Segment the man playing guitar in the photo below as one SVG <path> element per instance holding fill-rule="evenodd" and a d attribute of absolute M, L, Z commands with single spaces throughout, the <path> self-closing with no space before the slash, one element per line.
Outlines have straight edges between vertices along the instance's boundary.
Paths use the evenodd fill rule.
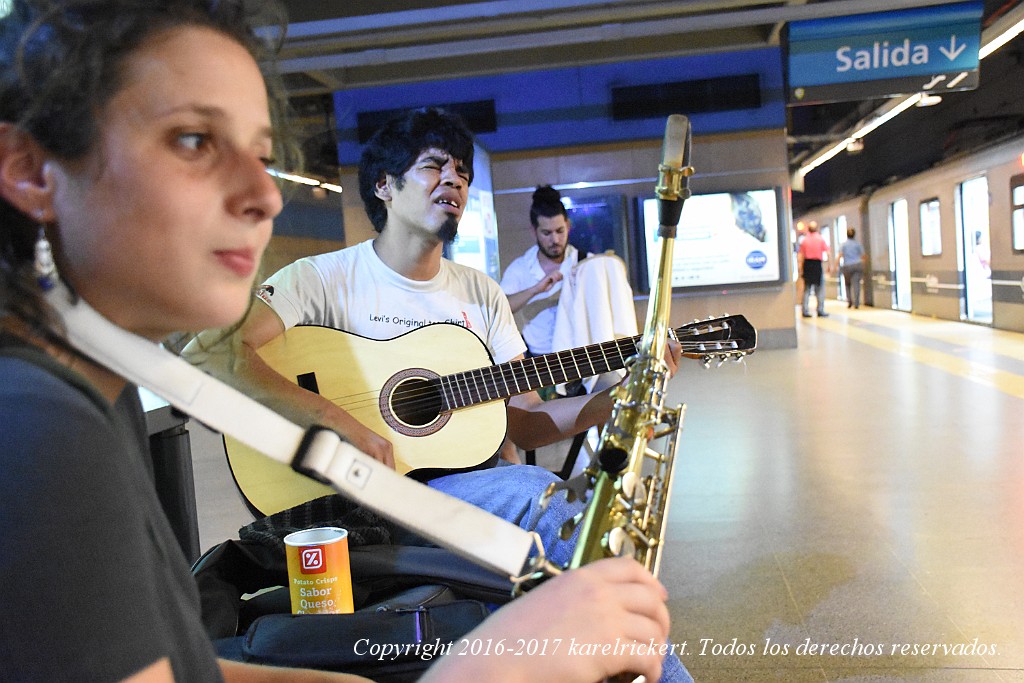
<path fill-rule="evenodd" d="M 257 399 L 303 425 L 324 424 L 376 459 L 393 467 L 396 461 L 390 440 L 366 427 L 339 405 L 277 372 L 261 358 L 258 350 L 288 335 L 285 331 L 297 325 L 318 325 L 375 339 L 390 339 L 432 323 L 454 322 L 474 332 L 484 343 L 494 363 L 522 359 L 525 349 L 507 300 L 498 283 L 478 271 L 441 258 L 444 242 L 454 239 L 472 180 L 473 138 L 461 119 L 439 109 L 414 110 L 385 124 L 366 145 L 359 166 L 360 193 L 378 236 L 373 240 L 330 253 L 301 259 L 271 276 L 257 292 L 259 299 L 237 332 L 242 346 L 231 372 Z M 429 485 L 526 528 L 532 521 L 541 494 L 557 477 L 544 468 L 516 464 L 454 473 L 431 479 Z M 552 443 L 608 421 L 613 403 L 610 392 L 545 401 L 533 390 L 509 398 L 504 453 L 514 444 L 526 450 Z M 561 540 L 559 528 L 582 508 L 555 495 L 537 527 L 549 558 L 559 566 L 568 563 L 576 539 Z M 676 657 L 666 659 L 662 681 L 693 681 Z M 681 346 L 674 341 L 666 359 L 674 373 L 681 355 Z M 423 358 L 447 352 L 445 348 L 422 348 Z M 217 375 L 216 362 L 207 367 Z"/>
<path fill-rule="evenodd" d="M 270 277 L 258 291 L 259 298 L 239 331 L 242 351 L 232 370 L 261 401 L 299 423 L 326 425 L 379 461 L 394 467 L 392 444 L 386 437 L 370 430 L 340 406 L 282 376 L 261 359 L 257 351 L 296 325 L 321 325 L 375 339 L 390 339 L 428 323 L 455 322 L 471 330 L 484 342 L 496 364 L 522 357 L 525 347 L 499 284 L 480 272 L 442 258 L 443 244 L 453 239 L 467 201 L 472 174 L 473 137 L 460 119 L 439 109 L 413 110 L 385 125 L 365 146 L 359 169 L 360 192 L 370 218 L 379 234 L 375 239 L 331 253 L 301 259 Z M 613 402 L 608 392 L 543 402 L 535 390 L 509 398 L 507 410 L 508 432 L 502 456 L 514 462 L 514 444 L 526 450 L 553 443 L 608 420 Z M 431 485 L 513 521 L 527 524 L 529 510 L 554 477 L 547 470 L 522 465 L 456 473 L 431 480 Z M 546 542 L 557 543 L 557 526 L 576 513 L 575 505 L 549 514 L 550 530 L 539 529 Z M 673 371 L 680 357 L 680 346 L 674 344 L 668 359 Z M 444 348 L 423 348 L 424 357 L 446 353 Z M 556 562 L 561 559 L 559 549 L 548 548 Z"/>

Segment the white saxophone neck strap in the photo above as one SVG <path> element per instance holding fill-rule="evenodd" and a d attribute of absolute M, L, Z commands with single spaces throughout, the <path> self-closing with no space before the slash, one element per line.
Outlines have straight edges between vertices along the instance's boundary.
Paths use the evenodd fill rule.
<path fill-rule="evenodd" d="M 345 442 L 334 432 L 321 428 L 305 430 L 232 387 L 212 377 L 157 344 L 118 327 L 81 300 L 74 302 L 69 291 L 60 283 L 45 295 L 49 304 L 62 316 L 69 342 L 81 353 L 135 384 L 148 389 L 184 413 L 274 459 L 328 483 L 349 498 L 492 571 L 508 576 L 519 576 L 536 541 L 534 535 L 483 510 L 400 475 Z"/>

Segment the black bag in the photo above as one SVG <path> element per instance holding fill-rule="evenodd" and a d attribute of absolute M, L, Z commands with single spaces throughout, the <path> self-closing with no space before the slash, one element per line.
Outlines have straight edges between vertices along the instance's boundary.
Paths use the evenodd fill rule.
<path fill-rule="evenodd" d="M 483 621 L 490 612 L 482 602 L 471 600 L 454 600 L 449 602 L 411 607 L 373 610 L 346 615 L 307 615 L 275 614 L 258 617 L 241 640 L 240 651 L 242 661 L 280 666 L 301 667 L 363 675 L 380 682 L 413 681 L 427 669 L 433 660 L 449 651 L 459 639 Z"/>
<path fill-rule="evenodd" d="M 384 683 L 413 681 L 426 670 L 435 656 L 484 620 L 492 606 L 511 600 L 511 583 L 443 549 L 426 546 L 377 545 L 349 548 L 355 613 L 340 615 L 291 615 L 284 552 L 258 541 L 228 540 L 209 550 L 192 568 L 201 595 L 203 622 L 221 657 L 233 660 L 361 674 Z M 382 660 L 385 645 L 390 647 Z"/>

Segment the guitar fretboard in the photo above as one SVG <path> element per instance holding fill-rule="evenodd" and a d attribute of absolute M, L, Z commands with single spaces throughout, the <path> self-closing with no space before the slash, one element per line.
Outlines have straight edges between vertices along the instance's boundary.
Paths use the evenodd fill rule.
<path fill-rule="evenodd" d="M 447 412 L 520 394 L 625 368 L 628 359 L 636 354 L 641 335 L 586 346 L 456 373 L 430 380 L 430 395 L 439 400 L 441 410 Z M 756 342 L 756 334 L 742 316 L 728 316 L 723 318 L 696 321 L 673 330 L 685 354 L 710 357 L 717 355 L 722 358 L 742 356 Z M 738 331 L 738 339 L 731 338 Z"/>
<path fill-rule="evenodd" d="M 440 378 L 446 410 L 453 410 L 480 403 L 497 400 L 551 386 L 624 368 L 628 358 L 636 353 L 636 338 L 624 338 L 587 347 L 576 348 L 450 375 Z"/>

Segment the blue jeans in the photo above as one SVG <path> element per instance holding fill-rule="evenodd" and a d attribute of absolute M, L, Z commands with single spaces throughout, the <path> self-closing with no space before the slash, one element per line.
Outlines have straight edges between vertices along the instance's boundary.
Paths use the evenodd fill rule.
<path fill-rule="evenodd" d="M 493 468 L 454 474 L 430 480 L 429 486 L 472 504 L 524 529 L 529 529 L 530 522 L 539 511 L 539 498 L 550 483 L 560 481 L 554 473 L 542 467 L 526 465 L 512 465 L 507 463 Z M 564 495 L 558 495 L 551 498 L 547 512 L 540 518 L 536 531 L 540 536 L 549 559 L 557 565 L 566 565 L 571 559 L 578 535 L 578 529 L 569 541 L 563 541 L 559 535 L 561 526 L 584 508 L 582 502 L 568 503 Z"/>

